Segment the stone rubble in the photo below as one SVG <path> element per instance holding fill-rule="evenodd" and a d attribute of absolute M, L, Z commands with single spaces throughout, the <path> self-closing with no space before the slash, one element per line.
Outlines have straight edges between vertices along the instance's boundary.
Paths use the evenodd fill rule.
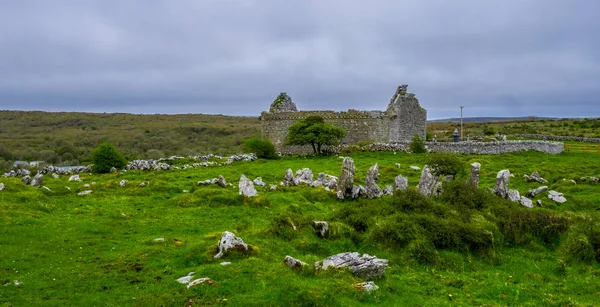
<path fill-rule="evenodd" d="M 86 190 L 79 192 L 77 195 L 81 196 L 86 195 L 88 195 L 92 193 L 92 190 Z"/>
<path fill-rule="evenodd" d="M 531 176 L 524 174 L 524 177 L 526 181 L 535 181 L 542 184 L 547 184 L 548 182 L 547 180 L 541 177 L 540 176 L 538 171 L 536 169 L 531 175 Z"/>
<path fill-rule="evenodd" d="M 303 267 L 307 266 L 307 264 L 303 262 L 288 255 L 284 258 L 283 262 L 289 267 L 293 269 L 300 269 Z"/>
<path fill-rule="evenodd" d="M 393 195 L 393 191 L 394 191 L 392 186 L 391 185 L 387 185 L 384 189 L 383 191 L 383 195 Z"/>
<path fill-rule="evenodd" d="M 200 278 L 192 281 L 187 284 L 187 287 L 188 289 L 194 286 L 201 284 L 212 284 L 213 282 L 213 280 L 207 277 L 203 277 L 205 278 Z"/>
<path fill-rule="evenodd" d="M 548 186 L 541 186 L 535 189 L 532 189 L 527 192 L 526 195 L 530 197 L 534 197 L 539 194 L 546 191 L 548 188 Z"/>
<path fill-rule="evenodd" d="M 4 188 L 5 187 L 3 183 L 0 183 L 0 190 L 1 192 Z"/>
<path fill-rule="evenodd" d="M 559 192 L 552 190 L 548 192 L 548 198 L 558 203 L 563 203 L 567 201 L 563 194 Z"/>
<path fill-rule="evenodd" d="M 313 175 L 312 171 L 308 168 L 304 168 L 302 169 L 297 171 L 296 174 L 296 180 L 295 182 L 301 183 L 312 184 L 313 182 Z"/>
<path fill-rule="evenodd" d="M 226 254 L 230 250 L 248 250 L 248 246 L 241 238 L 237 237 L 232 233 L 228 231 L 224 231 L 222 235 L 221 239 L 218 246 L 219 250 L 218 254 L 215 255 L 214 258 L 220 258 Z"/>
<path fill-rule="evenodd" d="M 264 188 L 265 186 L 266 188 L 266 183 L 263 182 L 261 177 L 258 177 L 253 180 L 254 185 L 259 186 Z"/>
<path fill-rule="evenodd" d="M 292 169 L 287 169 L 284 179 L 283 184 L 286 185 L 298 185 L 299 183 L 295 177 L 294 177 Z"/>
<path fill-rule="evenodd" d="M 388 265 L 388 260 L 379 258 L 365 254 L 361 255 L 357 252 L 345 252 L 328 257 L 321 261 L 315 263 L 316 269 L 326 270 L 331 267 L 335 269 L 342 268 L 348 268 L 355 274 L 367 279 L 371 279 L 378 278 L 383 276 Z"/>
<path fill-rule="evenodd" d="M 219 175 L 217 178 L 217 182 L 221 187 L 225 188 L 229 185 L 228 184 L 225 179 L 222 175 Z"/>
<path fill-rule="evenodd" d="M 522 196 L 521 195 L 520 200 L 521 205 L 522 205 L 529 208 L 533 208 L 534 206 L 532 200 L 529 199 L 529 198 Z"/>

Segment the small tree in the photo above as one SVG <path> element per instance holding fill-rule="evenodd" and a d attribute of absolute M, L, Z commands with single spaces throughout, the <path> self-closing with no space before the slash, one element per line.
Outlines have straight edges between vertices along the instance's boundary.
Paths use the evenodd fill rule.
<path fill-rule="evenodd" d="M 119 169 L 124 167 L 127 163 L 127 161 L 121 152 L 112 144 L 108 142 L 103 142 L 96 148 L 91 152 L 91 160 L 94 165 L 93 168 L 94 172 L 101 173 L 108 173 L 112 167 Z"/>
<path fill-rule="evenodd" d="M 428 151 L 427 150 L 424 145 L 424 140 L 418 135 L 416 134 L 412 137 L 411 142 L 409 145 L 410 151 L 413 153 L 425 153 Z"/>
<path fill-rule="evenodd" d="M 258 158 L 272 159 L 277 158 L 277 154 L 274 145 L 267 139 L 262 139 L 257 137 L 253 137 L 244 141 L 244 146 L 243 144 L 244 151 L 248 153 L 252 153 L 256 154 Z"/>
<path fill-rule="evenodd" d="M 346 131 L 339 127 L 326 123 L 321 116 L 310 116 L 295 123 L 288 128 L 287 144 L 292 145 L 311 145 L 315 154 L 321 154 L 323 145 L 338 145 L 345 135 Z"/>
<path fill-rule="evenodd" d="M 464 172 L 464 164 L 458 154 L 451 153 L 445 152 L 436 152 L 434 153 L 429 153 L 426 159 L 426 163 L 430 168 L 434 175 L 443 175 L 445 176 L 450 175 L 455 176 Z"/>

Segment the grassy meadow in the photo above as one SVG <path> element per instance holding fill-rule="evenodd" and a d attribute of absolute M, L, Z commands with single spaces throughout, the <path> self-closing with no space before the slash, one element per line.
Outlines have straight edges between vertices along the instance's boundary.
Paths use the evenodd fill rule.
<path fill-rule="evenodd" d="M 492 156 L 461 156 L 466 171 L 438 197 L 424 198 L 411 189 L 378 199 L 338 200 L 332 192 L 306 186 L 279 187 L 275 192 L 258 187 L 259 197 L 246 199 L 238 194 L 237 183 L 242 173 L 252 179 L 260 176 L 268 184 L 278 184 L 283 179 L 286 169 L 312 168 L 314 175 L 323 172 L 338 176 L 343 161 L 338 157 L 290 157 L 184 170 L 149 172 L 130 171 L 125 173 L 100 175 L 82 174 L 83 182 L 68 182 L 68 175 L 55 179 L 46 174 L 44 183 L 51 191 L 23 185 L 18 178 L 0 178 L 5 187 L 0 193 L 0 306 L 186 306 L 209 305 L 251 306 L 469 306 L 597 306 L 600 301 L 600 183 L 579 182 L 580 176 L 600 176 L 599 154 L 574 152 L 551 156 L 533 151 Z M 287 254 L 310 264 L 329 256 L 346 251 L 365 253 L 390 260 L 385 276 L 374 281 L 381 289 L 370 293 L 357 292 L 351 285 L 365 281 L 347 271 L 316 271 L 311 267 L 297 272 L 289 268 L 282 261 Z M 423 167 L 426 156 L 422 154 L 353 152 L 345 155 L 354 158 L 357 169 L 355 182 L 362 184 L 369 167 L 379 162 L 380 187 L 393 183 L 394 177 L 400 174 L 408 177 L 410 187 L 417 186 L 420 172 L 408 168 L 412 165 Z M 523 176 L 536 170 L 549 181 L 549 188 L 564 193 L 567 203 L 554 204 L 544 192 L 532 200 L 542 199 L 544 206 L 531 209 L 497 198 L 486 191 L 494 185 L 497 172 L 507 167 L 513 174 L 509 186 L 523 194 L 540 184 L 523 181 Z M 232 231 L 252 247 L 252 252 L 213 259 L 222 231 Z M 471 189 L 462 183 L 468 175 L 468 165 L 476 161 L 482 164 L 480 189 Z M 214 280 L 213 285 L 199 285 L 189 289 L 175 280 L 195 271 L 195 278 L 208 277 Z M 196 181 L 214 178 L 221 174 L 235 187 L 197 186 Z M 330 231 L 326 238 L 319 238 L 309 224 L 313 220 L 329 221 Z M 78 197 L 84 183 L 92 184 L 93 194 Z M 118 186 L 122 179 L 129 180 L 125 187 Z M 154 238 L 165 238 L 165 242 L 155 242 Z M 144 181 L 150 183 L 145 187 L 138 187 Z M 578 180 L 574 184 L 562 178 Z"/>

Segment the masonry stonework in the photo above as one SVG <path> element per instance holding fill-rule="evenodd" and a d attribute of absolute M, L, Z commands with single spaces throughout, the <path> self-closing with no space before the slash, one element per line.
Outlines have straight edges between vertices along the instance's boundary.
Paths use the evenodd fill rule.
<path fill-rule="evenodd" d="M 263 136 L 272 141 L 278 150 L 284 154 L 297 154 L 310 153 L 310 148 L 305 146 L 286 146 L 285 142 L 289 126 L 302 119 L 314 115 L 323 117 L 326 122 L 340 127 L 346 130 L 346 137 L 342 140 L 342 144 L 351 144 L 359 142 L 374 142 L 385 143 L 408 142 L 416 134 L 425 139 L 426 123 L 426 110 L 422 108 L 414 94 L 407 92 L 407 85 L 401 85 L 397 90 L 390 101 L 385 111 L 366 111 L 350 110 L 342 112 L 332 111 L 297 111 L 296 106 L 285 93 L 281 93 L 270 106 L 269 111 L 262 112 L 261 117 L 263 124 Z"/>

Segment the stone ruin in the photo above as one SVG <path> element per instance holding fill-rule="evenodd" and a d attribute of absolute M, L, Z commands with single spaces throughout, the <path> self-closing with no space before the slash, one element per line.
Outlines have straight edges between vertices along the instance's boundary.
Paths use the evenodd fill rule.
<path fill-rule="evenodd" d="M 329 123 L 341 127 L 347 131 L 346 137 L 342 140 L 342 144 L 352 144 L 360 142 L 387 143 L 408 143 L 415 134 L 425 139 L 427 112 L 420 105 L 414 94 L 407 92 L 407 85 L 402 85 L 397 88 L 385 111 L 366 111 L 350 110 L 342 112 L 332 111 L 298 111 L 296 105 L 286 93 L 281 93 L 270 106 L 269 111 L 262 112 L 261 117 L 263 125 L 263 135 L 274 143 L 277 150 L 285 154 L 298 154 L 312 152 L 308 146 L 286 146 L 285 141 L 289 127 L 296 122 L 310 116 L 321 116 Z"/>

